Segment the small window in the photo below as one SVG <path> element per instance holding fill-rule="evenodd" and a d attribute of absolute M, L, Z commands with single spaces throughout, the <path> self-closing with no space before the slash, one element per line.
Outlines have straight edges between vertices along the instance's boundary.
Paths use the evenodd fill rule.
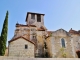
<path fill-rule="evenodd" d="M 35 19 L 35 14 L 31 14 L 31 19 Z"/>
<path fill-rule="evenodd" d="M 33 36 L 33 39 L 36 39 L 36 36 Z"/>
<path fill-rule="evenodd" d="M 28 49 L 28 45 L 25 45 L 25 49 Z"/>
<path fill-rule="evenodd" d="M 38 14 L 37 17 L 37 22 L 41 22 L 41 15 Z"/>
<path fill-rule="evenodd" d="M 62 37 L 61 41 L 63 49 L 64 47 L 65 49 L 65 41 Z"/>

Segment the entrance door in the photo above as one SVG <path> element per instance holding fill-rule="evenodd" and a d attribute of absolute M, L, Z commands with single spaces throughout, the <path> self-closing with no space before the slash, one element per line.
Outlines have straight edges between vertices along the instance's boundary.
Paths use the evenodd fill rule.
<path fill-rule="evenodd" d="M 80 51 L 75 52 L 77 53 L 78 58 L 80 58 Z"/>

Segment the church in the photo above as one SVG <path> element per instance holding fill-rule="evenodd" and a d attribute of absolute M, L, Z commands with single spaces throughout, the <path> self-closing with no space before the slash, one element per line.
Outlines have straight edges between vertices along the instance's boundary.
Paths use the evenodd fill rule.
<path fill-rule="evenodd" d="M 45 27 L 44 22 L 44 18 L 45 14 L 31 12 L 27 12 L 26 18 L 25 22 L 26 20 L 26 25 L 22 24 L 19 24 L 17 21 L 16 26 L 16 28 L 14 34 L 14 35 L 11 40 L 8 41 L 8 56 L 14 56 L 18 57 L 17 56 L 21 57 L 34 58 L 80 58 L 80 31 L 76 31 L 71 28 L 69 31 L 67 31 L 63 29 L 62 28 L 55 31 L 47 31 L 49 30 Z"/>

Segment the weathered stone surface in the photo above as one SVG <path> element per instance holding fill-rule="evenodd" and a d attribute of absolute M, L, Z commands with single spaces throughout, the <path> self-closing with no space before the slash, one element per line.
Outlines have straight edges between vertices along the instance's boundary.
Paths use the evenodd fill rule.
<path fill-rule="evenodd" d="M 30 25 L 36 25 L 37 27 L 44 26 L 44 17 L 45 16 L 41 15 L 41 22 L 37 22 L 37 14 L 35 14 L 35 19 L 31 19 L 31 14 L 28 14 L 27 20 L 27 24 Z"/>
<path fill-rule="evenodd" d="M 49 55 L 52 57 L 54 57 L 58 58 L 59 57 L 60 58 L 62 53 L 61 52 L 60 50 L 62 47 L 61 39 L 63 38 L 65 41 L 65 45 L 66 49 L 65 47 L 64 50 L 66 54 L 67 57 L 70 58 L 77 57 L 76 52 L 77 48 L 75 47 L 78 47 L 78 42 L 80 38 L 80 36 L 78 35 L 71 35 L 66 31 L 62 29 L 60 29 L 58 30 L 53 32 L 51 37 L 47 38 L 47 43 Z"/>
<path fill-rule="evenodd" d="M 9 44 L 9 56 L 19 56 L 32 57 L 34 58 L 34 44 L 30 43 L 30 42 L 23 39 L 24 38 L 20 38 L 14 41 Z M 28 48 L 26 49 L 25 50 L 25 45 L 28 45 Z"/>
<path fill-rule="evenodd" d="M 28 13 L 28 16 L 26 17 L 27 25 L 17 24 L 20 26 L 16 26 L 16 28 L 14 36 L 12 39 L 16 38 L 20 36 L 22 36 L 31 41 L 34 42 L 36 47 L 34 49 L 34 45 L 31 43 L 21 38 L 14 41 L 9 44 L 9 56 L 23 56 L 21 57 L 25 56 L 29 58 L 34 57 L 36 52 L 38 53 L 39 57 L 42 57 L 44 54 L 46 50 L 48 52 L 48 56 L 52 58 L 60 58 L 64 57 L 62 55 L 62 50 L 61 52 L 62 46 L 62 44 L 61 39 L 63 38 L 65 42 L 65 46 L 64 51 L 66 55 L 66 58 L 76 58 L 78 57 L 76 53 L 76 51 L 80 50 L 80 31 L 76 31 L 71 29 L 68 33 L 66 30 L 62 29 L 62 28 L 55 31 L 47 31 L 46 27 L 44 25 L 44 14 L 40 14 L 41 18 L 41 22 L 37 22 L 37 13 Z M 31 19 L 31 14 L 35 14 L 35 19 Z M 44 48 L 44 43 L 45 41 L 47 45 L 47 49 Z M 25 44 L 28 44 L 28 49 L 24 49 Z M 30 25 L 34 25 L 35 26 L 30 26 Z"/>

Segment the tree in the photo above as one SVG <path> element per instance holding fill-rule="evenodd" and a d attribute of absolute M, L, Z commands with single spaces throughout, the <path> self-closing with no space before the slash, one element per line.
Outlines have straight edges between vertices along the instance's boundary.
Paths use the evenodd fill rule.
<path fill-rule="evenodd" d="M 2 57 L 5 53 L 6 47 L 7 38 L 8 28 L 8 11 L 7 11 L 3 25 L 2 32 L 1 33 L 0 44 L 1 44 L 0 47 L 0 54 Z"/>

